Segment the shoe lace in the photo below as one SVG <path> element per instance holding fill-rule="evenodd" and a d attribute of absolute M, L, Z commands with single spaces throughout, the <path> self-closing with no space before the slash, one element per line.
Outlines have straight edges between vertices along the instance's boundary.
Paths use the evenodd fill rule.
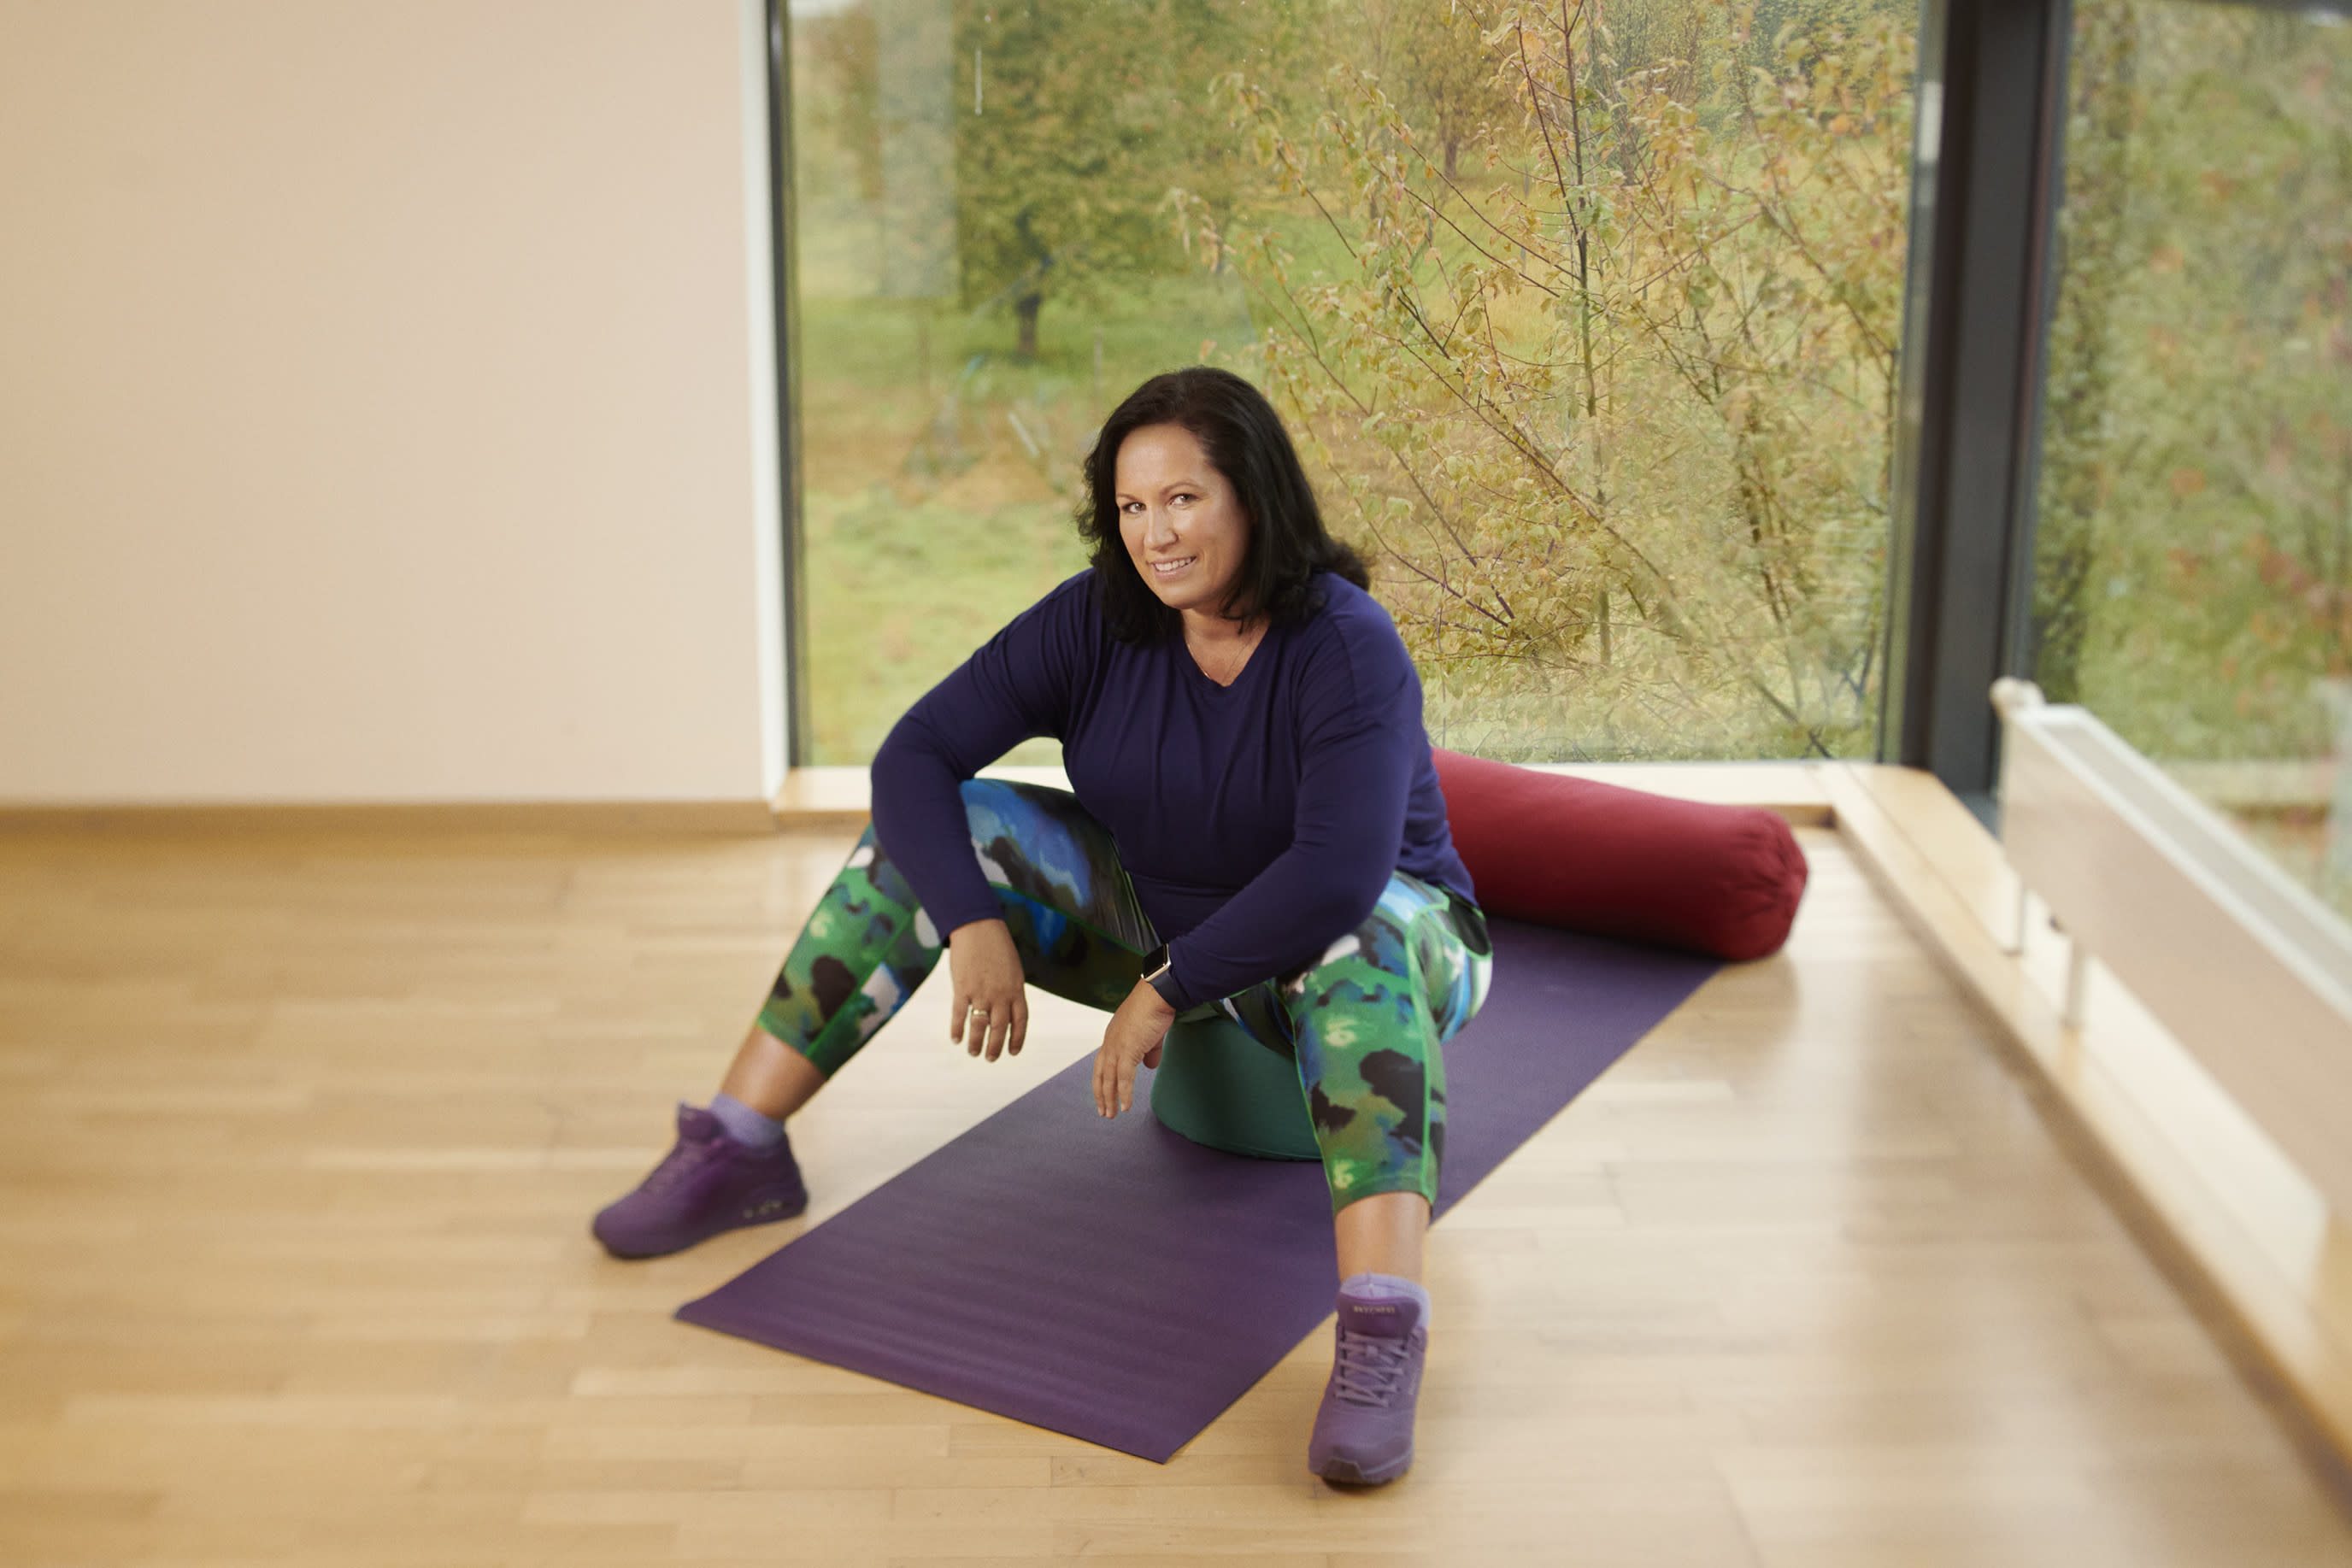
<path fill-rule="evenodd" d="M 1333 1379 L 1335 1396 L 1346 1403 L 1383 1408 L 1394 1395 L 1410 1362 L 1410 1353 L 1406 1342 L 1357 1333 L 1341 1327 L 1338 1333 Z"/>
<path fill-rule="evenodd" d="M 641 1184 L 646 1191 L 663 1192 L 686 1179 L 719 1153 L 719 1141 L 698 1142 L 689 1138 L 680 1138 Z"/>

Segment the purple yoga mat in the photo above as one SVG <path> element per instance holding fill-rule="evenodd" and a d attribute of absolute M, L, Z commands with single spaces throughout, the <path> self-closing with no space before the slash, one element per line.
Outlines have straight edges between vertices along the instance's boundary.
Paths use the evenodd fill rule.
<path fill-rule="evenodd" d="M 1106 1123 L 1092 1110 L 1089 1055 L 677 1315 L 685 1320 L 1163 1463 L 1266 1373 L 1333 1309 L 1334 1260 L 1328 1190 L 1318 1164 L 1251 1159 L 1208 1150 L 1159 1126 L 1147 1112 L 1148 1082 L 1138 1084 L 1133 1113 Z M 1440 1216 L 1720 967 L 1712 959 L 1496 920 L 1494 985 L 1481 1015 L 1445 1048 L 1449 1110 Z"/>

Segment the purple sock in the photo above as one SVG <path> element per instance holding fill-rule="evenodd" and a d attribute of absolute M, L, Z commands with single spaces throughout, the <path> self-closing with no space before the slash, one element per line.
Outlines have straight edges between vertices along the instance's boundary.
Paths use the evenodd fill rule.
<path fill-rule="evenodd" d="M 735 1141 L 753 1149 L 771 1148 L 784 1136 L 783 1124 L 759 1112 L 722 1092 L 715 1095 L 709 1108 L 728 1135 Z"/>

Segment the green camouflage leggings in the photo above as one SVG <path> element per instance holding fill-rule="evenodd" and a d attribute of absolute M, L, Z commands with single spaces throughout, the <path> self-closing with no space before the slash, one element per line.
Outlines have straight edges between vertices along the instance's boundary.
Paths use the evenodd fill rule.
<path fill-rule="evenodd" d="M 1471 1019 L 1485 998 L 1492 958 L 1483 919 L 1475 906 L 1436 886 L 1396 872 L 1369 917 L 1307 968 L 1194 1009 L 1187 1019 L 1222 1013 L 1297 1064 L 1336 1208 L 1391 1190 L 1417 1192 L 1433 1201 L 1444 1140 L 1444 1085 L 1441 1045 Z M 983 779 L 961 786 L 973 843 L 1021 955 L 1026 980 L 1051 993 L 1107 1010 L 1116 1009 L 1140 977 L 1142 957 L 1159 944 L 1108 833 L 1066 791 Z M 830 1078 L 903 1004 L 939 961 L 944 941 L 868 828 L 788 954 L 758 1022 Z"/>

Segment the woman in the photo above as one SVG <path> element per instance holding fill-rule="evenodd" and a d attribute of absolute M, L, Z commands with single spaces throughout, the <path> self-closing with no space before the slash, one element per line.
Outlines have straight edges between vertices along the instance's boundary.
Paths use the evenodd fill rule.
<path fill-rule="evenodd" d="M 1468 877 L 1452 846 L 1411 663 L 1353 551 L 1329 536 L 1280 419 L 1253 386 L 1226 371 L 1195 367 L 1151 379 L 1113 412 L 1086 465 L 1091 566 L 1024 612 L 916 705 L 894 729 L 873 765 L 874 823 L 808 923 L 708 1112 L 681 1106 L 677 1144 L 641 1187 L 597 1216 L 596 1235 L 624 1258 L 667 1253 L 728 1228 L 797 1215 L 806 1199 L 782 1126 L 901 1005 L 946 949 L 951 970 L 950 1036 L 988 1061 L 1022 1049 L 1027 1019 L 1024 981 L 1110 1011 L 1092 1082 L 1098 1114 L 1121 1114 L 1172 1021 L 1220 1010 L 1297 1064 L 1333 1196 L 1340 1284 L 1335 1364 L 1310 1442 L 1309 1467 L 1334 1481 L 1385 1482 L 1408 1468 L 1429 1309 L 1422 1252 L 1444 1140 L 1443 1041 L 1467 1021 L 1485 996 L 1489 948 Z M 1036 735 L 1059 738 L 1074 793 L 974 779 L 977 769 Z"/>

